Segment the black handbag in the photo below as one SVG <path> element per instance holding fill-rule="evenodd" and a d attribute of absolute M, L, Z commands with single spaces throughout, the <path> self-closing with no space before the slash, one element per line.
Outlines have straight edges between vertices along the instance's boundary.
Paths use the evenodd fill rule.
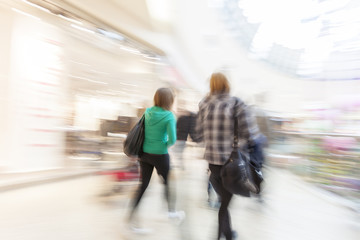
<path fill-rule="evenodd" d="M 229 158 L 223 166 L 221 170 L 222 183 L 225 189 L 232 193 L 248 197 L 250 196 L 250 192 L 257 194 L 259 194 L 261 190 L 261 183 L 263 180 L 261 168 L 257 167 L 255 162 L 251 160 L 259 157 L 258 152 L 251 150 L 255 150 L 252 145 L 249 149 L 249 158 L 243 154 L 242 150 L 237 147 L 238 139 L 238 125 L 237 120 L 238 119 L 234 118 L 235 123 L 234 140 L 234 147 L 232 152 Z M 262 146 L 256 145 L 257 149 Z"/>
<path fill-rule="evenodd" d="M 126 155 L 130 157 L 139 157 L 142 155 L 143 151 L 143 144 L 145 136 L 145 116 L 143 115 L 141 119 L 138 122 L 129 132 L 124 142 L 123 146 L 123 150 Z"/>

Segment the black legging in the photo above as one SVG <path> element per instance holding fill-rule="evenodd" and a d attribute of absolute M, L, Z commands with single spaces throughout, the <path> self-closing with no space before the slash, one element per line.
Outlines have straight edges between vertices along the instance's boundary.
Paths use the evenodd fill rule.
<path fill-rule="evenodd" d="M 133 202 L 133 207 L 131 213 L 131 217 L 136 209 L 143 195 L 149 184 L 153 172 L 154 166 L 156 169 L 158 174 L 162 177 L 165 188 L 165 197 L 168 203 L 168 207 L 169 211 L 174 211 L 174 205 L 170 198 L 169 188 L 168 181 L 168 177 L 170 166 L 170 159 L 169 154 L 155 154 L 143 153 L 140 160 L 141 174 L 141 185 L 138 190 L 135 198 Z"/>
<path fill-rule="evenodd" d="M 217 165 L 209 164 L 209 168 L 211 172 L 210 177 L 210 181 L 215 190 L 220 197 L 221 199 L 221 204 L 218 215 L 218 220 L 219 224 L 218 229 L 218 238 L 219 240 L 221 236 L 223 233 L 226 238 L 226 240 L 232 240 L 232 235 L 231 220 L 230 215 L 228 210 L 228 206 L 233 195 L 233 194 L 229 192 L 223 187 L 221 178 L 220 173 L 222 167 L 221 165 Z"/>

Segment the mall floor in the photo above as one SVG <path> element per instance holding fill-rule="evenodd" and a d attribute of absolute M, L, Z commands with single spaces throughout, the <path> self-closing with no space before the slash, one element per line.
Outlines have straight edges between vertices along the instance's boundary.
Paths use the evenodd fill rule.
<path fill-rule="evenodd" d="M 99 195 L 114 185 L 107 177 L 95 175 L 32 186 L 0 193 L 0 239 L 9 240 L 51 239 L 72 240 L 120 240 L 124 239 L 169 240 L 177 239 L 196 240 L 216 239 L 217 221 L 217 209 L 208 205 L 206 161 L 200 159 L 199 154 L 196 149 L 190 149 L 186 153 L 185 171 L 175 167 L 171 175 L 172 185 L 172 192 L 176 194 L 177 208 L 186 212 L 185 221 L 169 220 L 166 214 L 166 203 L 163 197 L 163 188 L 160 180 L 155 173 L 153 178 L 140 206 L 139 220 L 144 227 L 152 229 L 152 232 L 145 234 L 137 234 L 130 231 L 125 223 L 129 201 L 134 186 L 121 182 L 116 184 L 123 187 L 120 192 L 106 197 Z M 239 239 L 250 240 L 309 240 L 313 239 L 320 240 L 360 240 L 360 214 L 344 206 L 339 202 L 331 200 L 328 195 L 318 191 L 287 171 L 268 167 L 265 172 L 266 183 L 262 202 L 255 198 L 234 197 L 230 208 L 232 219 L 233 228 L 238 231 Z"/>

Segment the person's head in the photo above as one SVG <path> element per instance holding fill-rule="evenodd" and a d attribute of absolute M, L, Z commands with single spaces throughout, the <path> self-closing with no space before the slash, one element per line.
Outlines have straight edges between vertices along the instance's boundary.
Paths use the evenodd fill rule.
<path fill-rule="evenodd" d="M 162 108 L 166 110 L 170 110 L 173 104 L 174 100 L 174 96 L 172 90 L 169 88 L 159 88 L 156 92 L 154 96 L 154 105 Z"/>
<path fill-rule="evenodd" d="M 218 94 L 229 93 L 230 91 L 230 86 L 229 82 L 224 74 L 218 72 L 211 74 L 210 83 L 210 95 Z"/>

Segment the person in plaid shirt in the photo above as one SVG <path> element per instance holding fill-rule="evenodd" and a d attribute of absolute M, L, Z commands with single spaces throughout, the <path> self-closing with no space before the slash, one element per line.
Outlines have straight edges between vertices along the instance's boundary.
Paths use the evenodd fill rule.
<path fill-rule="evenodd" d="M 236 231 L 232 231 L 230 216 L 228 210 L 228 206 L 233 194 L 229 192 L 223 187 L 220 172 L 222 167 L 228 159 L 233 149 L 234 137 L 234 117 L 238 118 L 238 143 L 240 147 L 245 147 L 248 142 L 255 138 L 258 130 L 256 122 L 251 121 L 251 116 L 248 112 L 247 107 L 242 100 L 229 94 L 230 90 L 229 82 L 224 74 L 220 73 L 212 73 L 210 80 L 210 92 L 199 104 L 199 110 L 196 125 L 197 141 L 203 141 L 205 145 L 205 153 L 204 158 L 209 162 L 209 168 L 211 172 L 210 177 L 210 181 L 215 190 L 220 197 L 221 203 L 218 216 L 219 220 L 218 233 L 218 240 L 224 235 L 227 240 L 235 239 L 237 236 Z"/>

